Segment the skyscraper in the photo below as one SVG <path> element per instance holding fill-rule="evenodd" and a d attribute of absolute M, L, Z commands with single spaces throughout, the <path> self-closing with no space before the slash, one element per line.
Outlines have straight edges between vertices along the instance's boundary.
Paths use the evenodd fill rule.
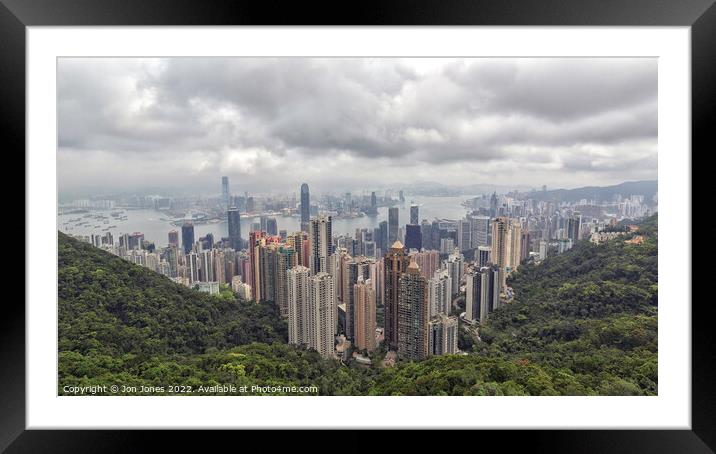
<path fill-rule="evenodd" d="M 576 243 L 577 241 L 581 239 L 581 212 L 575 211 L 572 216 L 568 220 L 568 228 L 567 226 L 568 234 L 568 238 L 572 240 L 572 244 Z"/>
<path fill-rule="evenodd" d="M 398 207 L 390 207 L 388 211 L 388 244 L 392 244 L 398 240 L 399 218 L 399 211 Z"/>
<path fill-rule="evenodd" d="M 230 199 L 229 180 L 227 176 L 222 176 L 222 196 L 223 210 L 227 212 L 230 205 Z"/>
<path fill-rule="evenodd" d="M 440 266 L 440 255 L 438 251 L 432 250 L 426 250 L 428 251 L 414 252 L 410 253 L 411 258 L 414 259 L 419 266 L 422 274 L 426 279 L 431 279 Z"/>
<path fill-rule="evenodd" d="M 466 251 L 470 249 L 472 244 L 471 240 L 472 234 L 471 224 L 469 220 L 465 219 L 457 221 L 457 236 L 458 238 L 457 245 L 460 251 Z"/>
<path fill-rule="evenodd" d="M 399 279 L 406 270 L 409 263 L 401 242 L 395 242 L 387 253 L 384 258 L 384 295 L 383 299 L 384 305 L 384 337 L 387 350 L 396 350 L 398 347 L 398 301 L 400 293 Z"/>
<path fill-rule="evenodd" d="M 413 203 L 410 207 L 410 224 L 414 225 L 418 225 L 419 223 L 419 206 Z"/>
<path fill-rule="evenodd" d="M 250 231 L 248 246 L 250 263 L 249 267 L 250 271 L 251 281 L 247 281 L 251 287 L 253 300 L 257 303 L 262 300 L 261 288 L 260 257 L 260 249 L 265 243 L 264 232 L 258 231 Z"/>
<path fill-rule="evenodd" d="M 182 244 L 185 254 L 189 254 L 193 247 L 194 243 L 194 227 L 191 222 L 187 222 L 182 225 Z"/>
<path fill-rule="evenodd" d="M 309 287 L 310 269 L 299 265 L 287 271 L 288 328 L 289 344 L 301 345 L 308 346 L 310 342 L 310 325 L 309 321 L 310 291 Z"/>
<path fill-rule="evenodd" d="M 277 221 L 275 217 L 271 217 L 266 219 L 266 232 L 270 235 L 274 236 L 278 235 Z"/>
<path fill-rule="evenodd" d="M 479 267 L 483 267 L 488 265 L 492 261 L 491 256 L 491 246 L 478 246 L 475 258 L 477 263 Z"/>
<path fill-rule="evenodd" d="M 384 255 L 387 253 L 389 244 L 388 241 L 388 223 L 385 221 L 381 221 L 379 224 L 379 233 L 378 237 L 377 242 L 382 254 Z"/>
<path fill-rule="evenodd" d="M 240 216 L 239 209 L 235 207 L 230 207 L 227 213 L 228 223 L 228 231 L 230 247 L 235 250 L 238 251 L 242 249 L 241 231 L 240 220 Z"/>
<path fill-rule="evenodd" d="M 335 333 L 337 313 L 337 308 L 335 298 L 334 282 L 333 277 L 329 274 L 324 272 L 320 272 L 310 279 L 309 284 L 310 297 L 309 318 L 310 337 L 309 348 L 315 349 L 325 358 L 330 358 L 334 356 L 335 352 Z"/>
<path fill-rule="evenodd" d="M 168 234 L 168 243 L 169 247 L 173 247 L 178 248 L 179 246 L 179 234 L 177 230 L 171 230 Z"/>
<path fill-rule="evenodd" d="M 427 282 L 425 278 L 420 275 L 419 267 L 415 261 L 411 261 L 406 270 L 399 280 L 398 317 L 398 355 L 399 359 L 416 360 L 424 360 L 428 355 L 428 305 Z"/>
<path fill-rule="evenodd" d="M 186 258 L 187 262 L 187 276 L 190 284 L 192 284 L 199 281 L 199 262 L 198 255 L 193 252 L 188 253 Z"/>
<path fill-rule="evenodd" d="M 460 285 L 464 271 L 464 256 L 456 250 L 443 262 L 445 269 L 446 269 L 451 280 L 451 291 L 453 296 L 457 295 L 460 290 Z"/>
<path fill-rule="evenodd" d="M 488 236 L 489 218 L 485 216 L 470 216 L 468 219 L 470 223 L 471 235 L 471 248 L 473 249 L 482 246 L 488 246 Z"/>
<path fill-rule="evenodd" d="M 346 254 L 340 264 L 341 268 L 340 273 L 342 280 L 342 289 L 339 293 L 345 306 L 346 315 L 345 332 L 346 338 L 352 341 L 355 339 L 355 298 L 354 289 L 357 282 L 369 279 L 370 275 L 370 267 L 371 261 L 365 257 L 359 257 L 351 258 Z"/>
<path fill-rule="evenodd" d="M 370 214 L 374 215 L 377 214 L 377 200 L 375 191 L 374 190 L 371 194 L 370 201 L 371 205 L 370 210 Z"/>
<path fill-rule="evenodd" d="M 521 252 L 521 228 L 518 222 L 514 222 L 510 219 L 506 217 L 499 217 L 493 220 L 491 254 L 493 263 L 499 267 L 501 288 L 505 287 L 507 275 L 517 268 L 520 262 Z"/>
<path fill-rule="evenodd" d="M 375 335 L 376 325 L 376 292 L 372 285 L 370 279 L 365 280 L 360 275 L 358 281 L 354 286 L 355 310 L 355 346 L 361 350 L 373 351 L 376 347 L 376 339 Z"/>
<path fill-rule="evenodd" d="M 454 316 L 449 316 L 441 314 L 429 321 L 428 326 L 428 354 L 433 355 L 456 354 L 458 351 L 458 319 Z"/>
<path fill-rule="evenodd" d="M 431 318 L 439 314 L 449 314 L 450 312 L 452 299 L 452 281 L 447 271 L 448 270 L 441 270 L 434 273 L 434 276 L 428 280 L 428 293 L 429 315 Z"/>
<path fill-rule="evenodd" d="M 405 246 L 408 250 L 413 249 L 420 250 L 422 247 L 422 237 L 421 226 L 416 224 L 406 224 Z"/>
<path fill-rule="evenodd" d="M 311 249 L 311 272 L 315 275 L 321 272 L 328 272 L 328 258 L 333 254 L 332 225 L 332 216 L 321 216 L 310 221 Z"/>
<path fill-rule="evenodd" d="M 210 250 L 203 250 L 200 254 L 201 280 L 203 282 L 214 282 L 215 280 L 213 265 L 214 260 L 213 254 L 213 250 L 209 249 Z"/>
<path fill-rule="evenodd" d="M 301 230 L 308 232 L 310 219 L 310 201 L 309 188 L 307 184 L 303 183 L 300 189 L 300 203 L 301 225 Z"/>
<path fill-rule="evenodd" d="M 421 230 L 422 248 L 426 250 L 431 250 L 437 248 L 433 245 L 432 236 L 432 224 L 428 220 L 424 219 L 421 224 Z"/>
<path fill-rule="evenodd" d="M 476 268 L 478 267 L 474 267 L 469 270 L 466 276 L 466 312 L 465 319 L 482 323 L 486 321 L 488 314 L 498 307 L 500 302 L 499 296 L 500 290 L 500 274 L 497 266 Z"/>

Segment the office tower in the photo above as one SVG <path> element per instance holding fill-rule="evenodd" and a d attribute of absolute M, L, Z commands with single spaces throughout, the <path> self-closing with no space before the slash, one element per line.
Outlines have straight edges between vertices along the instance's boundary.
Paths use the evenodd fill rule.
<path fill-rule="evenodd" d="M 178 248 L 179 246 L 179 234 L 177 230 L 171 230 L 168 234 L 168 246 Z"/>
<path fill-rule="evenodd" d="M 480 268 L 481 267 L 488 266 L 491 262 L 491 246 L 478 246 L 476 255 L 475 259 Z"/>
<path fill-rule="evenodd" d="M 435 355 L 454 354 L 458 353 L 458 319 L 454 316 L 448 316 L 444 314 L 440 314 L 428 322 L 428 355 Z"/>
<path fill-rule="evenodd" d="M 485 216 L 470 216 L 468 219 L 470 223 L 471 235 L 471 244 L 470 248 L 474 249 L 480 246 L 488 246 L 489 218 Z"/>
<path fill-rule="evenodd" d="M 498 200 L 495 192 L 494 191 L 490 199 L 490 217 L 495 218 L 493 217 L 497 217 L 498 209 L 497 204 L 498 206 Z"/>
<path fill-rule="evenodd" d="M 358 281 L 354 286 L 355 310 L 355 339 L 354 343 L 357 349 L 371 351 L 375 350 L 376 346 L 376 292 L 371 284 L 370 279 L 364 280 L 363 276 L 359 276 Z"/>
<path fill-rule="evenodd" d="M 169 267 L 169 277 L 173 277 L 173 278 L 178 276 L 178 267 L 179 263 L 178 256 L 179 255 L 178 250 L 178 246 L 171 246 L 165 249 L 165 255 L 167 263 Z"/>
<path fill-rule="evenodd" d="M 520 235 L 520 245 L 519 264 L 526 260 L 529 256 L 531 251 L 531 238 L 529 230 L 523 230 Z"/>
<path fill-rule="evenodd" d="M 415 260 L 419 267 L 423 276 L 427 279 L 431 279 L 440 266 L 440 255 L 438 251 L 432 250 L 426 250 L 428 251 L 412 252 L 409 254 L 411 258 Z"/>
<path fill-rule="evenodd" d="M 409 224 L 410 225 L 406 225 L 405 246 L 408 250 L 414 249 L 419 251 L 422 246 L 422 239 L 421 226 Z"/>
<path fill-rule="evenodd" d="M 500 268 L 500 283 L 501 287 L 505 287 L 506 277 L 506 270 L 510 264 L 510 222 L 508 218 L 500 217 L 493 220 L 492 225 L 492 243 L 491 248 L 492 262 Z"/>
<path fill-rule="evenodd" d="M 377 200 L 375 191 L 373 191 L 370 198 L 371 209 L 370 211 L 372 215 L 377 214 Z"/>
<path fill-rule="evenodd" d="M 337 310 L 335 298 L 335 293 L 333 277 L 329 274 L 325 272 L 320 272 L 309 279 L 310 304 L 309 309 L 309 327 L 311 331 L 310 336 L 309 348 L 315 349 L 325 358 L 332 358 L 335 353 L 335 331 L 337 319 Z"/>
<path fill-rule="evenodd" d="M 466 276 L 466 313 L 465 318 L 470 321 L 484 323 L 489 313 L 499 307 L 500 303 L 500 276 L 499 269 L 496 265 L 488 267 L 472 267 L 468 272 Z"/>
<path fill-rule="evenodd" d="M 248 248 L 249 252 L 250 270 L 251 281 L 247 281 L 250 283 L 252 290 L 252 296 L 255 302 L 258 302 L 262 300 L 261 289 L 261 281 L 260 264 L 259 260 L 260 256 L 260 248 L 266 243 L 264 232 L 258 231 L 250 231 Z"/>
<path fill-rule="evenodd" d="M 242 249 L 241 231 L 240 220 L 240 214 L 239 209 L 235 207 L 231 207 L 227 212 L 228 226 L 229 244 L 231 248 L 237 251 Z"/>
<path fill-rule="evenodd" d="M 300 204 L 301 226 L 302 231 L 308 232 L 309 228 L 310 216 L 310 201 L 309 188 L 307 184 L 303 183 L 300 189 Z"/>
<path fill-rule="evenodd" d="M 399 279 L 398 318 L 398 358 L 408 360 L 424 360 L 428 354 L 428 307 L 427 280 L 420 275 L 419 267 L 415 261 L 411 261 L 405 272 Z"/>
<path fill-rule="evenodd" d="M 213 250 L 203 250 L 200 254 L 200 264 L 201 272 L 200 274 L 202 282 L 211 282 L 215 281 L 213 269 Z"/>
<path fill-rule="evenodd" d="M 274 253 L 274 265 L 271 269 L 275 274 L 271 277 L 274 283 L 274 300 L 279 309 L 280 314 L 283 318 L 288 316 L 288 293 L 287 273 L 294 261 L 294 251 L 292 248 L 278 244 Z"/>
<path fill-rule="evenodd" d="M 300 265 L 304 266 L 308 266 L 308 259 L 304 260 L 303 253 L 303 245 L 304 241 L 307 241 L 308 236 L 306 232 L 292 232 L 286 236 L 285 242 L 287 246 L 291 247 L 294 252 L 292 267 Z"/>
<path fill-rule="evenodd" d="M 214 238 L 212 233 L 208 233 L 206 236 L 199 238 L 199 242 L 201 245 L 202 250 L 205 250 L 212 249 L 214 245 Z"/>
<path fill-rule="evenodd" d="M 287 290 L 288 312 L 288 337 L 291 344 L 308 346 L 310 342 L 310 333 L 309 312 L 310 298 L 309 287 L 310 269 L 300 265 L 287 270 Z"/>
<path fill-rule="evenodd" d="M 413 203 L 410 207 L 410 224 L 414 225 L 418 225 L 419 223 L 419 206 Z"/>
<path fill-rule="evenodd" d="M 398 347 L 398 301 L 400 293 L 400 289 L 399 282 L 400 278 L 406 270 L 409 263 L 402 244 L 396 241 L 384 257 L 384 278 L 383 282 L 384 286 L 383 302 L 384 306 L 384 337 L 387 350 L 396 350 Z"/>
<path fill-rule="evenodd" d="M 440 241 L 440 248 L 439 250 L 441 254 L 448 254 L 455 250 L 455 243 L 453 238 L 441 238 Z"/>
<path fill-rule="evenodd" d="M 222 176 L 222 194 L 223 210 L 227 212 L 230 205 L 230 200 L 229 180 L 227 176 Z"/>
<path fill-rule="evenodd" d="M 144 239 L 144 235 L 140 232 L 134 232 L 128 236 L 127 247 L 128 250 L 137 249 L 135 250 L 142 249 Z"/>
<path fill-rule="evenodd" d="M 191 222 L 187 222 L 182 225 L 181 231 L 182 229 L 182 244 L 185 254 L 189 254 L 193 247 L 194 243 L 194 227 Z"/>
<path fill-rule="evenodd" d="M 421 230 L 422 248 L 426 250 L 431 250 L 436 248 L 433 246 L 432 237 L 432 224 L 428 220 L 424 219 L 421 224 Z"/>
<path fill-rule="evenodd" d="M 388 210 L 388 244 L 392 244 L 398 240 L 399 220 L 399 211 L 398 207 L 390 207 Z"/>
<path fill-rule="evenodd" d="M 547 241 L 541 240 L 539 242 L 539 259 L 542 260 L 546 259 L 547 255 L 547 249 L 548 245 Z"/>
<path fill-rule="evenodd" d="M 212 263 L 213 268 L 214 280 L 220 283 L 227 283 L 226 274 L 226 263 L 225 265 L 226 258 L 224 252 L 220 250 L 214 251 L 213 264 Z"/>
<path fill-rule="evenodd" d="M 187 256 L 187 270 L 189 282 L 191 284 L 195 283 L 200 281 L 199 276 L 199 259 L 198 255 L 194 252 L 190 252 Z"/>
<path fill-rule="evenodd" d="M 233 278 L 239 274 L 237 264 L 237 260 L 238 252 L 228 249 L 224 249 L 223 252 L 224 260 L 223 264 L 224 272 L 224 282 L 231 285 Z"/>
<path fill-rule="evenodd" d="M 443 263 L 445 269 L 446 269 L 451 280 L 451 287 L 452 295 L 454 296 L 458 294 L 460 290 L 460 285 L 464 271 L 464 258 L 462 254 L 455 250 Z"/>
<path fill-rule="evenodd" d="M 346 338 L 352 341 L 355 339 L 355 301 L 354 288 L 356 283 L 360 280 L 367 280 L 370 276 L 370 271 L 369 267 L 371 262 L 365 257 L 361 257 L 351 258 L 346 255 L 342 255 L 339 267 L 340 267 L 339 274 L 342 279 L 342 289 L 339 293 L 345 306 L 346 316 L 345 332 Z"/>
<path fill-rule="evenodd" d="M 266 229 L 265 231 L 269 234 L 267 235 L 277 236 L 278 234 L 277 222 L 276 218 L 272 217 L 266 219 Z"/>
<path fill-rule="evenodd" d="M 522 241 L 522 229 L 518 220 L 511 221 L 509 233 L 509 254 L 508 273 L 510 273 L 516 269 L 520 264 L 522 255 L 521 251 Z"/>
<path fill-rule="evenodd" d="M 403 190 L 399 190 L 399 199 L 402 204 L 405 201 L 404 192 Z"/>
<path fill-rule="evenodd" d="M 388 221 L 381 221 L 379 224 L 379 232 L 378 241 L 379 247 L 381 250 L 381 252 L 384 256 L 388 251 L 388 245 L 389 247 L 388 238 Z"/>
<path fill-rule="evenodd" d="M 577 241 L 581 239 L 581 212 L 575 211 L 572 216 L 568 220 L 568 225 L 567 230 L 568 234 L 567 238 L 572 240 L 572 244 L 576 243 Z"/>
<path fill-rule="evenodd" d="M 263 215 L 262 214 L 259 218 L 259 229 L 264 232 L 268 232 L 267 223 L 268 217 Z"/>
<path fill-rule="evenodd" d="M 311 270 L 313 274 L 317 274 L 321 272 L 327 272 L 328 259 L 332 252 L 333 247 L 332 242 L 332 220 L 331 216 L 322 216 L 311 220 L 310 224 L 311 244 Z"/>
<path fill-rule="evenodd" d="M 384 291 L 384 284 L 383 286 L 384 278 L 384 264 L 383 260 L 372 261 L 374 262 L 370 265 L 370 284 L 375 291 L 376 301 L 376 307 L 381 306 L 383 301 Z"/>
<path fill-rule="evenodd" d="M 471 237 L 472 231 L 470 221 L 466 219 L 462 220 L 458 220 L 457 225 L 457 234 L 458 240 L 457 245 L 460 251 L 468 251 L 471 247 Z"/>
<path fill-rule="evenodd" d="M 439 314 L 449 314 L 450 312 L 452 299 L 452 281 L 447 270 L 440 270 L 435 272 L 432 278 L 428 279 L 428 294 L 429 316 L 431 318 Z"/>
<path fill-rule="evenodd" d="M 373 241 L 368 241 L 363 244 L 364 252 L 365 257 L 375 258 L 377 254 L 376 247 L 376 243 Z"/>

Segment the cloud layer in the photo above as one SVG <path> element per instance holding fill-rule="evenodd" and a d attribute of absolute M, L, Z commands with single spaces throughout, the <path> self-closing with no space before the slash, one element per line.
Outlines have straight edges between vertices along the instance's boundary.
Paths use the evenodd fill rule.
<path fill-rule="evenodd" d="M 259 58 L 63 59 L 58 62 L 58 176 L 61 190 L 106 192 L 152 188 L 218 191 L 220 175 L 230 175 L 233 191 L 295 190 L 302 180 L 322 189 L 365 189 L 432 180 L 448 184 L 488 184 L 563 187 L 612 184 L 627 180 L 657 178 L 657 61 L 651 58 L 471 59 Z"/>

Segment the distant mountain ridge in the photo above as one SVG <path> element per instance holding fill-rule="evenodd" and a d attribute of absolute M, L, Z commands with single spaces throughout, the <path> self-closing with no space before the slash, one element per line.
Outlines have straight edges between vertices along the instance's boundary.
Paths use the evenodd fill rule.
<path fill-rule="evenodd" d="M 620 195 L 623 197 L 628 197 L 634 195 L 644 195 L 646 203 L 652 203 L 653 196 L 657 193 L 659 183 L 655 180 L 626 182 L 616 185 L 600 187 L 596 186 L 591 186 L 572 189 L 558 189 L 543 191 L 524 192 L 519 194 L 537 200 L 576 203 L 583 199 L 594 200 L 598 202 L 611 201 L 615 195 Z"/>

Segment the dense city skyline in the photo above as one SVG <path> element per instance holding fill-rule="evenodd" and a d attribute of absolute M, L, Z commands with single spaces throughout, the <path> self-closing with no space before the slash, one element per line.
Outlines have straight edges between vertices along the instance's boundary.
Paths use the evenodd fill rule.
<path fill-rule="evenodd" d="M 182 58 L 178 59 L 60 59 L 58 66 L 58 176 L 60 191 L 112 192 L 150 187 L 171 190 L 212 191 L 217 173 L 229 176 L 239 192 L 244 185 L 256 191 L 281 190 L 292 191 L 303 181 L 311 181 L 315 192 L 374 186 L 376 181 L 406 185 L 428 181 L 453 185 L 484 184 L 539 187 L 543 184 L 567 188 L 657 178 L 656 59 L 361 59 Z"/>

